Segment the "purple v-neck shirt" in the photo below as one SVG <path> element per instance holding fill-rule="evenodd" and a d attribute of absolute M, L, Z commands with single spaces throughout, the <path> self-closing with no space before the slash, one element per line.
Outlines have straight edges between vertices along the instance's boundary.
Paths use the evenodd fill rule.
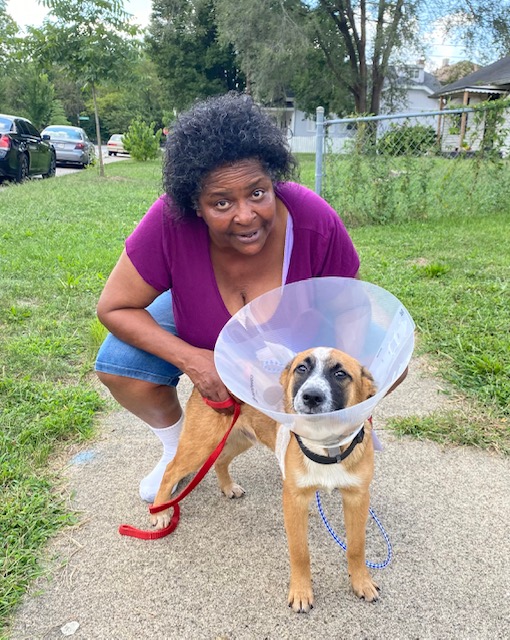
<path fill-rule="evenodd" d="M 171 207 L 166 196 L 161 196 L 150 208 L 126 242 L 127 254 L 142 278 L 155 289 L 162 292 L 171 289 L 175 324 L 180 338 L 199 348 L 213 349 L 219 333 L 231 316 L 224 304 L 217 286 L 210 256 L 208 228 L 202 218 L 197 217 L 178 222 L 171 216 Z M 359 270 L 359 258 L 352 242 L 338 214 L 319 196 L 307 188 L 295 183 L 279 183 L 275 188 L 276 195 L 285 204 L 292 219 L 293 227 L 293 245 L 285 284 L 316 277 L 335 276 L 354 277 Z"/>

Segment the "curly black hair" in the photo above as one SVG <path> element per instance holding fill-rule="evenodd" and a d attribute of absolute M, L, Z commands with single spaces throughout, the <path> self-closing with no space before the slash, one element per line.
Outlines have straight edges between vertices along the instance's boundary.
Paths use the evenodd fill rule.
<path fill-rule="evenodd" d="M 230 92 L 224 95 L 214 97 L 198 102 L 187 111 L 179 116 L 166 144 L 163 174 L 164 190 L 179 210 L 173 214 L 183 219 L 195 214 L 196 204 L 206 176 L 217 168 L 251 158 L 259 160 L 273 181 L 282 181 L 293 177 L 296 162 L 289 149 L 285 135 L 248 95 Z"/>

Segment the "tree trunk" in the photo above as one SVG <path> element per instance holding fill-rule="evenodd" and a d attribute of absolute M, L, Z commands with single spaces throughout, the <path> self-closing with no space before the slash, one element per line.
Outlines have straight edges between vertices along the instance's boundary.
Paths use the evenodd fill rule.
<path fill-rule="evenodd" d="M 381 97 L 382 91 L 384 84 L 384 76 L 380 74 L 380 70 L 378 69 L 373 71 L 372 91 L 370 105 L 370 113 L 374 115 L 378 115 L 380 110 Z"/>
<path fill-rule="evenodd" d="M 94 111 L 98 151 L 99 169 L 99 173 L 100 177 L 105 177 L 103 160 L 102 153 L 101 139 L 99 118 L 98 111 L 96 91 L 95 85 L 93 83 L 91 86 L 94 107 Z"/>

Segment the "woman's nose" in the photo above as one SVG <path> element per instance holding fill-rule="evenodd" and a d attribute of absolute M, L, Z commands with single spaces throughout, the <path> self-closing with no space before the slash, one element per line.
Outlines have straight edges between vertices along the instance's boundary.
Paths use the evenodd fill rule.
<path fill-rule="evenodd" d="M 240 224 L 249 224 L 253 219 L 256 215 L 252 209 L 251 203 L 247 202 L 241 202 L 238 207 L 235 218 L 235 221 Z"/>

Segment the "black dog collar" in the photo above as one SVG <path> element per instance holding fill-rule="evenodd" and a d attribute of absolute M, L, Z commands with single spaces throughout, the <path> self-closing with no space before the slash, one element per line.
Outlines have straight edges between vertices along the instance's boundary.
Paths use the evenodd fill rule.
<path fill-rule="evenodd" d="M 362 443 L 365 433 L 363 426 L 353 439 L 346 450 L 334 456 L 323 456 L 315 453 L 306 447 L 303 443 L 300 437 L 296 434 L 294 434 L 302 452 L 309 459 L 320 464 L 335 464 L 341 462 L 350 455 L 358 443 Z"/>

